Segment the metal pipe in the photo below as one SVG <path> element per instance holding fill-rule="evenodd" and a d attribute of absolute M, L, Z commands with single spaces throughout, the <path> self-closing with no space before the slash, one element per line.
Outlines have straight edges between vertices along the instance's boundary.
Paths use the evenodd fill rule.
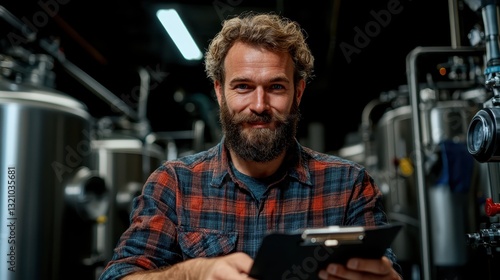
<path fill-rule="evenodd" d="M 138 117 L 141 122 L 146 122 L 148 121 L 147 116 L 147 106 L 148 98 L 150 90 L 150 74 L 145 68 L 141 67 L 138 70 L 138 71 L 140 78 L 140 92 L 138 113 Z"/>
<path fill-rule="evenodd" d="M 138 120 L 137 113 L 122 100 L 81 69 L 66 59 L 63 53 L 60 52 L 57 46 L 44 39 L 40 39 L 39 42 L 41 48 L 57 59 L 65 70 L 74 78 L 92 92 L 113 107 L 111 108 L 117 110 L 133 120 Z M 0 17 L 4 19 L 15 28 L 21 31 L 29 41 L 34 41 L 38 35 L 20 20 L 2 6 L 0 6 Z"/>
<path fill-rule="evenodd" d="M 431 280 L 433 274 L 431 270 L 432 261 L 431 252 L 431 247 L 429 235 L 429 223 L 427 195 L 425 183 L 423 153 L 421 123 L 419 105 L 420 98 L 419 94 L 417 61 L 422 55 L 435 54 L 466 55 L 483 55 L 485 50 L 481 48 L 467 47 L 456 48 L 448 47 L 417 47 L 408 54 L 406 59 L 407 77 L 409 87 L 410 101 L 412 112 L 412 121 L 414 137 L 415 161 L 415 169 L 417 177 L 417 185 L 420 225 L 422 263 L 423 275 L 425 280 Z"/>
<path fill-rule="evenodd" d="M 2 18 L 11 25 L 15 28 L 21 31 L 24 36 L 26 37 L 29 42 L 31 42 L 35 40 L 37 36 L 36 32 L 32 30 L 20 20 L 15 16 L 7 10 L 7 9 L 0 5 L 0 17 Z"/>
<path fill-rule="evenodd" d="M 498 71 L 498 59 L 500 59 L 499 23 L 498 20 L 498 6 L 493 4 L 489 4 L 482 8 L 482 16 L 485 30 L 486 50 L 486 60 L 489 67 L 495 66 L 495 69 L 491 71 Z M 489 65 L 494 61 L 496 63 L 493 65 Z"/>
<path fill-rule="evenodd" d="M 456 48 L 461 46 L 461 38 L 460 27 L 459 18 L 458 5 L 458 1 L 456 0 L 449 0 L 448 3 L 450 22 L 451 47 Z"/>
<path fill-rule="evenodd" d="M 133 120 L 138 120 L 137 113 L 132 109 L 122 100 L 93 78 L 81 69 L 65 58 L 64 54 L 63 54 L 51 44 L 46 40 L 40 40 L 40 46 L 47 52 L 58 60 L 58 61 L 67 72 L 89 90 L 95 94 L 110 105 L 113 109 L 117 110 Z"/>

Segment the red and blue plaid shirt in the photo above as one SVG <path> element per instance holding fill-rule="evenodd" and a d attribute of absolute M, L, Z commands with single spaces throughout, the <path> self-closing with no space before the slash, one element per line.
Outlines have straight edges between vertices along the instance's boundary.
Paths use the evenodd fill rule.
<path fill-rule="evenodd" d="M 131 225 L 123 234 L 115 250 L 113 258 L 108 264 L 100 279 L 116 279 L 132 272 L 169 266 L 187 259 L 198 257 L 215 257 L 242 250 L 254 258 L 264 236 L 268 233 L 277 231 L 288 232 L 307 228 L 334 225 L 352 226 L 356 225 L 369 226 L 387 224 L 387 219 L 383 210 L 380 191 L 364 168 L 356 163 L 331 155 L 319 153 L 298 144 L 293 148 L 294 154 L 287 157 L 284 175 L 268 186 L 267 190 L 260 199 L 256 199 L 246 185 L 236 178 L 230 167 L 228 152 L 222 142 L 207 151 L 175 160 L 166 162 L 153 172 L 145 184 L 141 195 L 135 198 L 131 215 Z M 389 248 L 386 255 L 395 263 L 395 257 Z"/>

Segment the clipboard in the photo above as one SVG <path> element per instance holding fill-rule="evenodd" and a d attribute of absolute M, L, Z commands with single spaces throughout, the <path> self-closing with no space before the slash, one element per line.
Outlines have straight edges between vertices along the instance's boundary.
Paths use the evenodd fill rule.
<path fill-rule="evenodd" d="M 379 258 L 383 256 L 402 227 L 402 224 L 389 224 L 381 226 L 373 227 L 351 226 L 335 226 L 306 229 L 300 232 L 288 233 L 272 233 L 265 236 L 255 258 L 254 263 L 248 276 L 260 280 L 278 280 L 285 279 L 318 280 L 317 273 L 332 262 L 345 264 L 349 258 L 355 257 L 368 258 Z"/>

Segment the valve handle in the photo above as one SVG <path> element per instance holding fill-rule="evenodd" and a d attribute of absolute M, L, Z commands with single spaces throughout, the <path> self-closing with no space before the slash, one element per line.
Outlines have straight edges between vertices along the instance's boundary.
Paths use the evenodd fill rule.
<path fill-rule="evenodd" d="M 492 199 L 490 198 L 486 198 L 485 209 L 487 216 L 491 217 L 499 213 L 500 213 L 500 203 L 494 203 Z"/>

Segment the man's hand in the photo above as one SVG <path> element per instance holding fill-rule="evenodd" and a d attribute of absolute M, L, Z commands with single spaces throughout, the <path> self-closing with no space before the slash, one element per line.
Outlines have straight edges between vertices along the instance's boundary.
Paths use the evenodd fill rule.
<path fill-rule="evenodd" d="M 380 259 L 367 259 L 353 258 L 348 261 L 346 265 L 336 264 L 333 263 L 328 265 L 325 270 L 321 270 L 319 273 L 319 278 L 325 280 L 335 280 L 339 279 L 348 280 L 360 279 L 401 280 L 401 276 L 393 269 L 392 262 L 385 256 Z"/>
<path fill-rule="evenodd" d="M 212 258 L 197 258 L 188 260 L 177 264 L 171 267 L 157 270 L 143 271 L 126 276 L 123 280 L 142 280 L 165 279 L 194 280 L 252 280 L 248 275 L 254 260 L 245 253 L 239 252 L 220 257 Z"/>
<path fill-rule="evenodd" d="M 254 261 L 246 253 L 234 253 L 228 255 L 216 258 L 193 259 L 195 263 L 193 268 L 200 273 L 197 273 L 197 277 L 192 279 L 207 280 L 238 280 L 243 279 L 247 280 L 251 279 L 248 274 Z"/>

